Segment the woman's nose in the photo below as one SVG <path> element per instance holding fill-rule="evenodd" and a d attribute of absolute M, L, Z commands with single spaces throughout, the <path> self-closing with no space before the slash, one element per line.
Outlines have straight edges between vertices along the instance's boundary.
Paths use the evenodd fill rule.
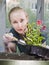
<path fill-rule="evenodd" d="M 21 27 L 22 26 L 21 23 L 18 23 L 18 27 Z"/>

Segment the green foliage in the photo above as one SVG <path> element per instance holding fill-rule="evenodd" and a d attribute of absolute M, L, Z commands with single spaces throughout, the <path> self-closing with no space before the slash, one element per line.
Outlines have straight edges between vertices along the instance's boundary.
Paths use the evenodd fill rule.
<path fill-rule="evenodd" d="M 29 45 L 32 45 L 41 46 L 42 42 L 42 39 L 43 41 L 44 37 L 39 35 L 42 33 L 40 32 L 40 28 L 34 23 L 30 24 L 28 24 L 28 31 L 26 33 L 26 37 L 24 37 L 25 42 Z"/>

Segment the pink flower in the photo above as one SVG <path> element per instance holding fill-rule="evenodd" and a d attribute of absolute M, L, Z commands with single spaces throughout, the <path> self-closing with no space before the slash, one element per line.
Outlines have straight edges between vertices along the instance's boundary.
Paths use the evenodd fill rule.
<path fill-rule="evenodd" d="M 37 25 L 42 25 L 42 20 L 38 20 L 37 23 Z"/>
<path fill-rule="evenodd" d="M 46 26 L 44 25 L 42 28 L 42 30 L 46 30 Z"/>

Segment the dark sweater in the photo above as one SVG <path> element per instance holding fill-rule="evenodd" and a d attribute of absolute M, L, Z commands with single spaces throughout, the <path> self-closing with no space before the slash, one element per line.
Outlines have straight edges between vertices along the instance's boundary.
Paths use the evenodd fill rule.
<path fill-rule="evenodd" d="M 27 45 L 22 45 L 15 41 L 11 41 L 17 44 L 16 45 L 18 46 L 20 52 L 29 53 L 30 49 L 31 48 Z M 14 37 L 18 38 L 19 39 L 23 39 L 23 36 L 19 34 L 12 28 L 10 31 L 10 33 L 12 33 Z"/>

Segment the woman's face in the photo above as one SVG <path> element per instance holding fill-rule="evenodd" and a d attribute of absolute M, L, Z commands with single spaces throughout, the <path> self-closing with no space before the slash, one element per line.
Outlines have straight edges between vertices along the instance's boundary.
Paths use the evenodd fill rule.
<path fill-rule="evenodd" d="M 24 34 L 25 33 L 27 29 L 28 17 L 27 17 L 25 12 L 22 10 L 18 10 L 20 11 L 13 11 L 10 15 L 11 24 L 12 26 L 15 30 L 17 32 L 20 34 Z"/>

